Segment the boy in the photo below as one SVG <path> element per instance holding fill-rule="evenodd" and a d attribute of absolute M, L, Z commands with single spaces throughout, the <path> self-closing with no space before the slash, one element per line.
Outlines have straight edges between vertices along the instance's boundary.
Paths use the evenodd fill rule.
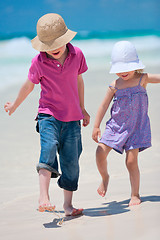
<path fill-rule="evenodd" d="M 40 191 L 39 204 L 39 211 L 42 212 L 46 210 L 51 211 L 55 210 L 55 206 L 50 204 L 49 195 L 49 185 L 51 177 L 59 177 L 58 181 L 58 185 L 64 189 L 64 211 L 66 216 L 70 215 L 73 216 L 81 214 L 84 209 L 77 209 L 72 206 L 72 199 L 73 191 L 77 190 L 79 173 L 79 158 L 82 150 L 81 137 L 81 129 L 80 120 L 83 119 L 83 126 L 88 126 L 90 119 L 90 117 L 84 107 L 84 85 L 82 75 L 87 69 L 86 61 L 83 54 L 79 48 L 73 46 L 69 43 L 77 33 L 68 29 L 62 17 L 57 14 L 51 13 L 43 16 L 37 21 L 37 36 L 32 41 L 33 48 L 41 52 L 37 56 L 33 58 L 31 66 L 29 70 L 28 78 L 22 87 L 14 103 L 7 102 L 4 107 L 10 116 L 24 100 L 34 88 L 34 84 L 41 84 L 41 95 L 39 101 L 37 130 L 40 134 L 41 148 L 41 152 L 39 162 L 37 166 L 37 170 L 39 174 Z M 57 151 L 59 154 L 59 159 L 62 174 L 58 173 Z"/>

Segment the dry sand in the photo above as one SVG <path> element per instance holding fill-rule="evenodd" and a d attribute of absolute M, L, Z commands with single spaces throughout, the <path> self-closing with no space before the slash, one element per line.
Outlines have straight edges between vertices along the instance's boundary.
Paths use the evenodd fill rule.
<path fill-rule="evenodd" d="M 160 89 L 160 85 L 148 85 L 149 105 L 149 112 L 152 129 L 152 147 L 149 149 L 139 154 L 139 163 L 141 174 L 141 183 L 140 192 L 142 199 L 142 204 L 135 207 L 128 207 L 130 192 L 130 187 L 128 175 L 125 165 L 125 154 L 120 155 L 112 150 L 108 160 L 109 164 L 110 182 L 108 192 L 105 198 L 101 198 L 96 191 L 100 181 L 95 162 L 95 155 L 96 145 L 91 138 L 92 131 L 95 114 L 100 103 L 104 96 L 107 87 L 109 83 L 115 76 L 111 76 L 105 71 L 90 71 L 84 75 L 85 83 L 85 97 L 86 107 L 91 116 L 91 122 L 88 127 L 82 129 L 83 139 L 83 152 L 80 162 L 81 168 L 79 185 L 79 189 L 74 195 L 74 203 L 75 207 L 84 207 L 84 215 L 76 218 L 66 217 L 62 225 L 58 225 L 59 217 L 64 217 L 63 206 L 63 191 L 58 188 L 55 180 L 51 180 L 50 192 L 51 202 L 55 204 L 57 212 L 53 213 L 40 213 L 37 211 L 39 190 L 38 177 L 35 167 L 39 157 L 39 136 L 35 131 L 35 125 L 34 118 L 37 112 L 39 93 L 39 89 L 37 86 L 34 91 L 10 118 L 3 110 L 4 103 L 9 100 L 14 100 L 20 86 L 13 87 L 1 92 L 0 110 L 0 116 L 1 120 L 0 129 L 1 136 L 0 141 L 0 191 L 1 195 L 0 200 L 0 235 L 2 240 L 38 239 L 41 240 L 47 239 L 84 240 L 92 239 L 111 240 L 127 239 L 134 240 L 158 240 L 160 235 L 160 230 L 159 226 L 160 222 L 160 130 L 159 126 L 160 116 L 160 100 L 159 95 Z M 101 128 L 103 132 L 105 120 L 109 118 L 109 111 L 102 124 Z M 156 72 L 157 69 L 150 69 L 152 72 Z"/>

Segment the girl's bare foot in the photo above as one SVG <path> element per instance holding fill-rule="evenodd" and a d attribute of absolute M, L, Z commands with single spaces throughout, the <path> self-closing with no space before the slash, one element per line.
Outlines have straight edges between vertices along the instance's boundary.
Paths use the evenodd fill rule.
<path fill-rule="evenodd" d="M 130 202 L 129 201 L 129 206 L 139 205 L 141 202 L 140 196 L 139 195 L 137 196 L 132 196 Z"/>
<path fill-rule="evenodd" d="M 107 175 L 105 179 L 103 179 L 98 189 L 97 190 L 98 194 L 103 197 L 104 197 L 107 191 L 108 184 L 109 180 L 109 175 Z"/>

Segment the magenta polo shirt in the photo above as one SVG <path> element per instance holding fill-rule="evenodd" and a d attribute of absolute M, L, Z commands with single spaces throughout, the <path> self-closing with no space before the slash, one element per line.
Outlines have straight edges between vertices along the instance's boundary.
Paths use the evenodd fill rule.
<path fill-rule="evenodd" d="M 78 47 L 74 47 L 72 44 L 68 43 L 67 46 L 69 50 L 68 55 L 64 62 L 63 66 L 56 60 L 47 57 L 46 52 L 41 52 L 36 56 L 32 59 L 32 63 L 28 74 L 28 78 L 32 83 L 37 84 L 41 83 L 41 93 L 39 103 L 38 113 L 44 113 L 49 114 L 53 116 L 57 119 L 64 122 L 81 120 L 83 117 L 79 102 L 77 79 L 78 75 L 82 74 L 88 69 L 85 58 L 82 52 Z"/>

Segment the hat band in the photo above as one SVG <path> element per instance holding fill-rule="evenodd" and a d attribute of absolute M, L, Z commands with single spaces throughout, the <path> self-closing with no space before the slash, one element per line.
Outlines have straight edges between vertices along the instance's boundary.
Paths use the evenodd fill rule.
<path fill-rule="evenodd" d="M 135 59 L 137 60 L 123 61 L 125 60 L 121 61 L 113 61 L 110 63 L 114 64 L 118 63 L 123 64 L 128 63 L 126 64 L 133 63 L 139 63 L 139 59 Z"/>

